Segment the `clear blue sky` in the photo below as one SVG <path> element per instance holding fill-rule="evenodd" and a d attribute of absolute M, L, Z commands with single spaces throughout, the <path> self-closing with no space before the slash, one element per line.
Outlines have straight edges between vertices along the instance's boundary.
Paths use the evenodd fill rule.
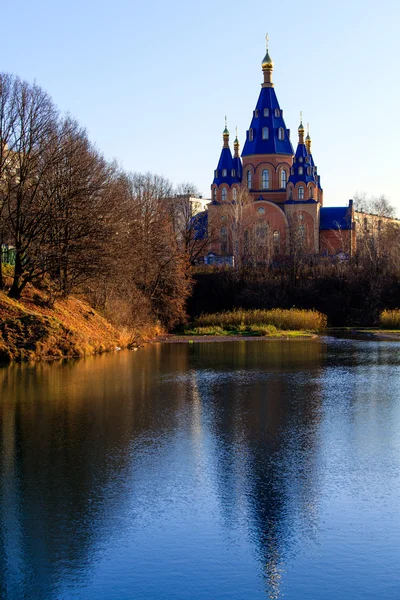
<path fill-rule="evenodd" d="M 209 0 L 193 3 L 181 0 L 162 2 L 71 0 L 67 2 L 20 0 L 17 6 L 11 2 L 3 3 L 1 70 L 14 73 L 45 88 L 60 108 L 76 117 L 87 128 L 91 138 L 108 158 L 116 158 L 127 170 L 156 172 L 170 178 L 174 182 L 193 181 L 207 198 L 221 147 L 225 113 L 232 136 L 237 124 L 242 145 L 259 93 L 262 76 L 260 65 L 265 52 L 265 33 L 269 31 L 271 55 L 275 61 L 274 82 L 285 120 L 295 142 L 300 110 L 311 124 L 314 157 L 318 166 L 327 206 L 343 204 L 358 191 L 387 195 L 400 213 L 397 175 L 399 171 L 400 111 L 399 59 L 400 53 L 400 4 L 394 0 L 350 0 L 273 3 Z"/>

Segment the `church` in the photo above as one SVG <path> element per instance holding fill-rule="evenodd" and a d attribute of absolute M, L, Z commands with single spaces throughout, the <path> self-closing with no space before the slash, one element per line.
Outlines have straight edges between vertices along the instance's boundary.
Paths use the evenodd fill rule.
<path fill-rule="evenodd" d="M 262 63 L 263 81 L 241 154 L 237 133 L 233 145 L 233 155 L 230 146 L 230 136 L 226 122 L 223 134 L 223 146 L 211 187 L 211 202 L 208 206 L 207 221 L 208 254 L 205 258 L 206 263 L 219 263 L 232 264 L 245 261 L 260 264 L 276 259 L 291 256 L 297 253 L 350 256 L 354 251 L 355 240 L 354 209 L 351 199 L 348 206 L 336 207 L 324 207 L 321 180 L 312 151 L 312 141 L 301 120 L 298 130 L 297 147 L 295 151 L 273 83 L 274 64 L 269 54 L 267 37 L 267 51 Z"/>

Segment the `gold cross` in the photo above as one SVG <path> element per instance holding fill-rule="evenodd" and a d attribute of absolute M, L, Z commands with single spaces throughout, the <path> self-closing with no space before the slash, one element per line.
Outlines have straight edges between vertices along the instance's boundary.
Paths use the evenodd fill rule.
<path fill-rule="evenodd" d="M 268 52 L 269 39 L 269 36 L 267 32 L 266 37 L 266 48 Z"/>

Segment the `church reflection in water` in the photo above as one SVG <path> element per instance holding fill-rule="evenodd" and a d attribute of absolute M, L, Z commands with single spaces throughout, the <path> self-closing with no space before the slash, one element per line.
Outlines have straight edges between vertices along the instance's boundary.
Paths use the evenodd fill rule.
<path fill-rule="evenodd" d="M 138 352 L 49 365 L 8 367 L 0 369 L 0 479 L 0 598 L 62 598 L 63 590 L 86 587 L 100 548 L 119 525 L 117 517 L 133 499 L 150 512 L 159 495 L 173 494 L 174 482 L 190 471 L 198 473 L 192 501 L 210 484 L 217 500 L 219 524 L 228 533 L 233 525 L 242 529 L 265 580 L 265 597 L 278 598 L 287 559 L 298 551 L 299 533 L 312 537 L 318 524 L 318 444 L 321 397 L 319 374 L 324 367 L 326 352 L 324 342 L 285 341 L 182 345 L 155 345 Z M 147 500 L 140 499 L 138 489 L 151 470 L 158 474 L 156 482 L 146 484 Z"/>

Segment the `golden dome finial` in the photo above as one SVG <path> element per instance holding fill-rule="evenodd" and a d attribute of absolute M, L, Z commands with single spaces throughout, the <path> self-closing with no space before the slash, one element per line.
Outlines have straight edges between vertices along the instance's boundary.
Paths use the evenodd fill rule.
<path fill-rule="evenodd" d="M 239 144 L 238 137 L 238 129 L 236 125 L 235 132 L 236 136 L 234 142 L 234 144 L 237 144 L 235 145 Z"/>
<path fill-rule="evenodd" d="M 229 135 L 229 132 L 227 128 L 227 116 L 225 116 L 225 128 L 223 132 L 224 137 L 226 135 L 230 136 Z"/>
<path fill-rule="evenodd" d="M 302 120 L 303 120 L 303 114 L 301 110 L 300 115 L 300 124 L 298 129 L 299 133 L 301 130 L 304 134 L 304 128 Z"/>
<path fill-rule="evenodd" d="M 269 54 L 269 36 L 267 32 L 266 37 L 266 54 L 262 62 L 262 69 L 263 71 L 268 70 L 273 70 L 274 64 Z"/>

